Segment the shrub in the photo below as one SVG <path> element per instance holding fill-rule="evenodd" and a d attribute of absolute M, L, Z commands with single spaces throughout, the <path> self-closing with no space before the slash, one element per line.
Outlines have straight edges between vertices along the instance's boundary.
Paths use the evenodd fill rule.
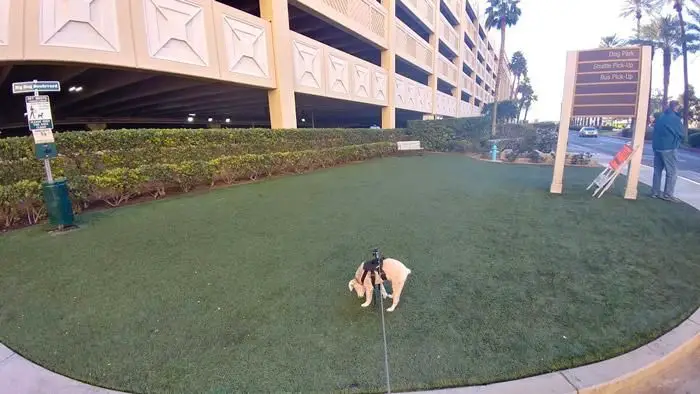
<path fill-rule="evenodd" d="M 531 151 L 528 155 L 528 157 L 532 163 L 540 163 L 544 162 L 544 159 L 539 152 L 535 151 Z"/>
<path fill-rule="evenodd" d="M 436 120 L 414 120 L 408 122 L 408 126 L 403 137 L 404 140 L 420 140 L 425 149 L 437 151 L 448 151 L 455 146 L 452 142 L 458 140 L 469 141 L 476 146 L 481 146 L 489 140 L 490 136 L 490 124 L 488 118 L 484 117 L 471 117 L 469 118 L 463 118 Z"/>
<path fill-rule="evenodd" d="M 554 129 L 554 130 L 558 129 L 558 123 L 554 122 L 536 122 L 538 123 L 533 123 L 532 126 L 537 129 Z M 574 128 L 577 126 L 572 126 L 569 128 Z"/>
<path fill-rule="evenodd" d="M 570 157 L 570 164 L 575 165 L 588 165 L 591 163 L 593 155 L 591 153 L 587 152 L 585 153 L 579 153 L 575 154 Z"/>
<path fill-rule="evenodd" d="M 521 138 L 527 135 L 536 133 L 536 128 L 530 125 L 516 124 L 500 124 L 498 126 L 496 136 L 500 138 Z"/>
<path fill-rule="evenodd" d="M 118 168 L 107 170 L 101 174 L 88 176 L 89 194 L 95 199 L 101 200 L 112 206 L 118 206 L 127 201 L 141 190 L 143 182 L 148 181 L 140 169 Z"/>
<path fill-rule="evenodd" d="M 517 150 L 508 150 L 505 155 L 506 160 L 509 162 L 513 162 L 519 158 L 520 154 Z"/>
<path fill-rule="evenodd" d="M 552 152 L 555 148 L 558 140 L 558 130 L 555 128 L 538 128 L 536 134 L 535 148 L 541 152 L 546 153 Z"/>
<path fill-rule="evenodd" d="M 598 128 L 602 131 L 612 131 L 614 129 L 613 126 L 605 125 Z"/>
<path fill-rule="evenodd" d="M 296 130 L 243 129 L 171 130 L 146 130 L 122 130 L 95 132 L 81 132 L 61 133 L 55 136 L 60 156 L 52 162 L 54 173 L 58 176 L 97 175 L 109 169 L 120 168 L 138 168 L 145 165 L 162 164 L 177 164 L 190 161 L 212 160 L 217 157 L 321 149 L 344 146 L 368 144 L 385 141 L 397 141 L 403 136 L 400 130 L 354 129 L 308 129 Z M 24 179 L 41 181 L 43 174 L 42 162 L 35 160 L 30 137 L 0 139 L 0 184 L 12 184 Z"/>
<path fill-rule="evenodd" d="M 688 144 L 692 147 L 696 148 L 700 148 L 700 133 L 696 133 L 691 135 L 688 137 Z"/>
<path fill-rule="evenodd" d="M 144 164 L 134 168 L 129 167 L 109 168 L 95 174 L 81 174 L 79 167 L 72 167 L 68 170 L 69 188 L 75 212 L 79 212 L 95 201 L 102 201 L 111 206 L 118 206 L 137 196 L 144 195 L 160 198 L 173 188 L 186 192 L 198 186 L 210 186 L 216 182 L 231 184 L 237 181 L 255 179 L 276 174 L 292 172 L 302 172 L 317 168 L 389 155 L 396 151 L 396 144 L 391 142 L 374 143 L 297 151 L 223 156 L 211 159 L 189 160 L 176 163 L 158 163 Z M 0 185 L 0 226 L 9 227 L 20 222 L 31 224 L 35 223 L 45 215 L 43 208 L 40 183 L 32 180 L 23 180 L 9 185 Z"/>

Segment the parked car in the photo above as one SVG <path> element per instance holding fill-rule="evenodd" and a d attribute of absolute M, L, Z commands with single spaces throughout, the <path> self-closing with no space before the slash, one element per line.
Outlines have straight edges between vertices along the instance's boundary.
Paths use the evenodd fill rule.
<path fill-rule="evenodd" d="M 579 130 L 578 136 L 581 137 L 592 137 L 597 138 L 598 136 L 598 129 L 594 127 L 584 127 Z"/>

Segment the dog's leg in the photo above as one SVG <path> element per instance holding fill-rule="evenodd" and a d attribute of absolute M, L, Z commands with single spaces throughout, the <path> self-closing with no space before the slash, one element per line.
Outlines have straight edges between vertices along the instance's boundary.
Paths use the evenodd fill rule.
<path fill-rule="evenodd" d="M 387 312 L 393 312 L 397 306 L 400 300 L 400 297 L 405 281 L 401 281 L 403 282 L 391 283 L 394 289 L 392 306 L 387 309 Z"/>
<path fill-rule="evenodd" d="M 381 289 L 381 293 L 383 298 L 390 298 L 390 300 L 393 296 L 392 295 L 387 293 L 383 283 L 380 284 Z"/>
<path fill-rule="evenodd" d="M 365 307 L 366 307 L 370 305 L 372 301 L 373 295 L 373 290 L 374 290 L 373 286 L 369 285 L 370 286 L 365 285 L 365 295 L 366 299 L 364 303 L 360 306 Z"/>

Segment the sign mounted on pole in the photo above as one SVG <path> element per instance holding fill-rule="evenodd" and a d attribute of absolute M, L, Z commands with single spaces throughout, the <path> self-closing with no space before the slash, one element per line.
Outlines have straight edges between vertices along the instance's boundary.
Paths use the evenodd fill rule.
<path fill-rule="evenodd" d="M 12 83 L 12 94 L 24 94 L 36 92 L 60 92 L 61 89 L 59 81 L 30 81 L 26 82 L 16 82 Z"/>
<path fill-rule="evenodd" d="M 550 192 L 560 194 L 563 188 L 563 176 L 571 117 L 637 118 L 643 121 L 637 121 L 634 132 L 633 145 L 635 152 L 632 156 L 625 199 L 637 199 L 637 185 L 641 163 L 643 146 L 647 123 L 651 78 L 651 47 L 643 47 L 613 48 L 569 52 L 567 56 L 566 75 L 553 177 Z"/>
<path fill-rule="evenodd" d="M 30 130 L 33 132 L 42 129 L 53 129 L 53 122 L 49 96 L 45 95 L 38 95 L 34 96 L 25 96 L 26 110 L 26 114 Z"/>

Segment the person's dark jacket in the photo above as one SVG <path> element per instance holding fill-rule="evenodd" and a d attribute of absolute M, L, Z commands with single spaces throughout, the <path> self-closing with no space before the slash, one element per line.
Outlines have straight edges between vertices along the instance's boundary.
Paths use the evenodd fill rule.
<path fill-rule="evenodd" d="M 674 112 L 668 109 L 656 120 L 653 132 L 652 145 L 653 150 L 657 151 L 664 150 L 671 150 L 676 149 L 679 147 L 684 135 L 683 130 L 683 125 L 680 116 Z"/>

